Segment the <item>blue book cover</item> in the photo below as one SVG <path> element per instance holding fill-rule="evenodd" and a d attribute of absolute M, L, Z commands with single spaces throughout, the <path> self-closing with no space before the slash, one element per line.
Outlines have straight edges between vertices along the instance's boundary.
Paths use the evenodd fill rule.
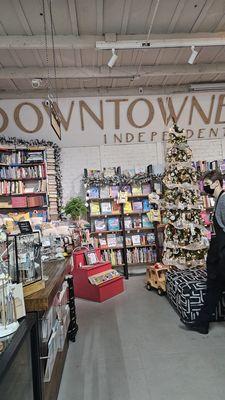
<path fill-rule="evenodd" d="M 116 231 L 120 230 L 120 227 L 119 218 L 113 217 L 112 218 L 108 218 L 108 230 L 111 231 Z"/>
<path fill-rule="evenodd" d="M 143 211 L 146 212 L 150 211 L 151 207 L 148 199 L 144 199 L 143 202 Z"/>
<path fill-rule="evenodd" d="M 90 187 L 89 192 L 89 198 L 99 198 L 99 187 L 95 186 L 91 186 L 93 187 Z"/>

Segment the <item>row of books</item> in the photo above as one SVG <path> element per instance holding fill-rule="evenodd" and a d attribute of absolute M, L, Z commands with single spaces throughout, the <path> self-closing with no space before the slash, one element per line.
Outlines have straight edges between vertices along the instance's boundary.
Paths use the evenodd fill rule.
<path fill-rule="evenodd" d="M 131 186 L 132 185 L 123 185 L 120 189 L 120 187 L 116 185 L 112 186 L 105 186 L 101 187 L 95 186 L 90 187 L 87 193 L 90 199 L 95 198 L 102 198 L 102 199 L 110 197 L 114 198 L 118 197 L 119 190 L 124 191 L 131 195 L 147 195 L 151 192 L 151 188 L 150 184 L 144 184 L 139 186 L 135 185 Z"/>
<path fill-rule="evenodd" d="M 151 204 L 150 204 L 148 199 L 145 199 L 141 201 L 131 201 L 133 202 L 127 201 L 124 205 L 124 213 L 141 212 L 148 212 L 152 208 Z"/>
<path fill-rule="evenodd" d="M 210 161 L 202 160 L 204 161 L 200 161 L 192 162 L 192 166 L 198 171 L 203 173 L 208 171 L 216 169 L 220 169 L 222 173 L 225 169 L 225 160 L 220 160 Z"/>
<path fill-rule="evenodd" d="M 206 196 L 208 195 L 203 195 L 202 198 L 203 202 L 203 206 L 205 209 L 209 208 L 213 208 L 215 205 L 215 199 L 212 197 Z"/>
<path fill-rule="evenodd" d="M 121 229 L 120 220 L 118 217 L 110 217 L 106 219 L 95 219 L 95 220 L 91 225 L 91 231 L 95 230 L 96 232 L 107 231 L 118 231 Z"/>
<path fill-rule="evenodd" d="M 28 196 L 30 197 L 22 196 L 15 196 L 11 197 L 11 199 L 7 197 L 0 200 L 0 208 L 3 209 L 23 208 L 40 207 L 45 206 L 45 200 L 44 196 L 38 195 L 34 196 Z"/>
<path fill-rule="evenodd" d="M 150 263 L 155 263 L 157 260 L 157 254 L 155 249 L 149 248 L 145 247 L 147 248 L 135 248 L 131 250 L 129 249 L 127 249 L 127 260 L 128 264 Z"/>
<path fill-rule="evenodd" d="M 139 217 L 124 217 L 124 221 L 125 229 L 128 230 L 134 228 L 138 228 L 153 229 L 154 227 L 153 223 L 149 221 L 149 219 L 147 215 L 143 215 Z"/>
<path fill-rule="evenodd" d="M 93 285 L 99 285 L 103 283 L 111 280 L 121 275 L 116 271 L 114 270 L 109 270 L 97 275 L 93 275 L 88 278 L 90 283 Z"/>
<path fill-rule="evenodd" d="M 103 202 L 101 203 L 94 201 L 90 203 L 90 211 L 91 215 L 110 214 L 120 214 L 121 212 L 121 206 L 114 201 L 112 202 Z"/>
<path fill-rule="evenodd" d="M 128 264 L 144 264 L 149 263 L 154 264 L 157 260 L 157 255 L 156 250 L 155 250 L 151 248 L 136 248 L 131 250 L 127 249 L 127 260 Z M 123 262 L 123 257 L 122 250 L 104 250 L 104 251 L 102 255 L 102 260 L 111 262 L 112 266 L 116 266 L 123 265 L 124 261 Z"/>
<path fill-rule="evenodd" d="M 123 237 L 120 235 L 112 234 L 108 234 L 104 237 L 94 238 L 94 247 L 100 247 L 101 249 L 119 247 L 123 248 Z M 131 235 L 126 236 L 126 245 L 129 246 L 141 246 L 154 245 L 155 243 L 155 237 L 154 233 L 150 233 L 148 234 L 141 234 Z"/>
<path fill-rule="evenodd" d="M 46 174 L 44 165 L 35 165 L 37 166 L 21 167 L 0 167 L 0 178 L 3 179 L 12 179 L 41 178 L 45 178 Z"/>
<path fill-rule="evenodd" d="M 121 212 L 121 206 L 114 201 L 113 202 L 107 201 L 109 202 L 100 202 L 94 201 L 90 203 L 90 210 L 91 216 L 95 216 L 103 214 L 120 214 Z M 148 199 L 145 199 L 141 201 L 131 201 L 133 202 L 127 201 L 124 205 L 124 213 L 141 212 L 146 212 L 150 211 L 151 207 L 152 207 Z"/>
<path fill-rule="evenodd" d="M 5 195 L 20 194 L 33 193 L 42 192 L 46 192 L 47 190 L 47 181 L 45 180 L 34 181 L 30 182 L 25 182 L 21 181 L 17 180 L 19 181 L 0 181 L 0 195 Z"/>
<path fill-rule="evenodd" d="M 92 221 L 91 226 L 91 231 L 99 232 L 106 231 L 118 231 L 122 229 L 121 222 L 119 218 L 117 217 L 109 217 L 106 219 L 95 219 L 95 221 Z M 125 217 L 124 220 L 125 229 L 128 231 L 133 228 L 137 229 L 141 228 L 148 229 L 153 229 L 154 227 L 153 223 L 149 221 L 148 216 L 146 215 L 142 215 L 139 217 Z"/>
<path fill-rule="evenodd" d="M 103 261 L 109 262 L 113 265 L 111 266 L 116 266 L 123 265 L 123 257 L 122 250 L 114 250 L 110 249 L 112 250 L 104 250 L 102 254 L 102 257 Z"/>
<path fill-rule="evenodd" d="M 19 164 L 35 162 L 43 162 L 44 160 L 44 156 L 42 151 L 34 152 L 26 151 L 28 150 L 14 151 L 9 149 L 8 152 L 6 151 L 0 153 L 0 163 L 7 164 Z"/>

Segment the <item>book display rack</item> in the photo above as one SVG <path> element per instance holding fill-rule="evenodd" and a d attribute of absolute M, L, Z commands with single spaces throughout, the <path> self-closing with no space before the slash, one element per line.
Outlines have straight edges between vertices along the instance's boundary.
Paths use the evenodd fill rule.
<path fill-rule="evenodd" d="M 135 179 L 131 178 L 131 172 L 126 180 L 120 171 L 119 175 L 115 169 L 103 170 L 103 182 L 98 182 L 98 177 L 94 183 L 93 174 L 96 176 L 96 171 L 87 171 L 87 180 L 89 176 L 87 191 L 88 214 L 90 222 L 92 240 L 94 247 L 100 249 L 103 260 L 111 263 L 114 268 L 122 269 L 126 278 L 131 270 L 132 266 L 139 267 L 146 265 L 153 264 L 158 260 L 157 237 L 157 230 L 155 224 L 150 222 L 148 214 L 154 206 L 149 202 L 148 195 L 155 189 L 154 185 L 153 176 L 149 171 L 142 170 L 136 172 Z M 118 198 L 120 192 L 125 192 L 127 197 L 127 202 L 120 204 Z"/>
<path fill-rule="evenodd" d="M 50 217 L 57 220 L 58 214 L 55 162 L 54 153 L 54 149 L 43 146 L 30 146 L 0 145 L 0 213 L 11 213 L 28 212 L 32 213 L 37 210 L 43 214 L 43 221 Z"/>

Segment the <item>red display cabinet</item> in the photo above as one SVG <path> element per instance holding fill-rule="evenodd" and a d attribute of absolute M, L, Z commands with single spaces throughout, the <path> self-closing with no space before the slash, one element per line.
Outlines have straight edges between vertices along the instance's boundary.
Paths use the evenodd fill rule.
<path fill-rule="evenodd" d="M 112 275 L 117 273 L 113 270 L 111 263 L 99 261 L 92 265 L 87 265 L 86 256 L 89 250 L 85 248 L 83 249 L 73 251 L 73 264 L 74 264 L 72 272 L 74 281 L 74 288 L 76 297 L 98 302 L 102 302 L 123 292 L 124 290 L 124 279 L 122 275 L 114 276 Z M 101 260 L 100 250 L 95 248 L 95 253 L 97 260 Z"/>

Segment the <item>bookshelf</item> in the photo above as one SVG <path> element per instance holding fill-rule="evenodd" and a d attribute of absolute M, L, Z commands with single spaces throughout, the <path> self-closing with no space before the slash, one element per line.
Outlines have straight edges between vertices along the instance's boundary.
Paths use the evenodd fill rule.
<path fill-rule="evenodd" d="M 10 214 L 22 212 L 30 212 L 30 216 L 35 212 L 42 213 L 46 219 L 58 216 L 57 196 L 55 176 L 55 170 L 54 149 L 49 149 L 44 146 L 28 146 L 12 145 L 0 145 L 0 211 L 2 214 L 10 212 Z"/>
<path fill-rule="evenodd" d="M 159 252 L 158 253 L 156 236 L 157 232 L 155 224 L 150 222 L 147 214 L 153 206 L 148 201 L 148 196 L 152 189 L 152 177 L 150 174 L 145 178 L 144 182 L 124 184 L 124 180 L 119 181 L 119 175 L 116 185 L 109 182 L 103 186 L 93 183 L 89 184 L 87 190 L 88 216 L 91 228 L 91 235 L 93 246 L 100 249 L 103 261 L 110 261 L 113 267 L 123 271 L 126 279 L 132 271 L 128 268 L 135 266 L 142 268 L 157 261 Z M 120 190 L 127 192 L 127 197 L 128 201 L 124 204 L 118 204 L 118 195 Z"/>

